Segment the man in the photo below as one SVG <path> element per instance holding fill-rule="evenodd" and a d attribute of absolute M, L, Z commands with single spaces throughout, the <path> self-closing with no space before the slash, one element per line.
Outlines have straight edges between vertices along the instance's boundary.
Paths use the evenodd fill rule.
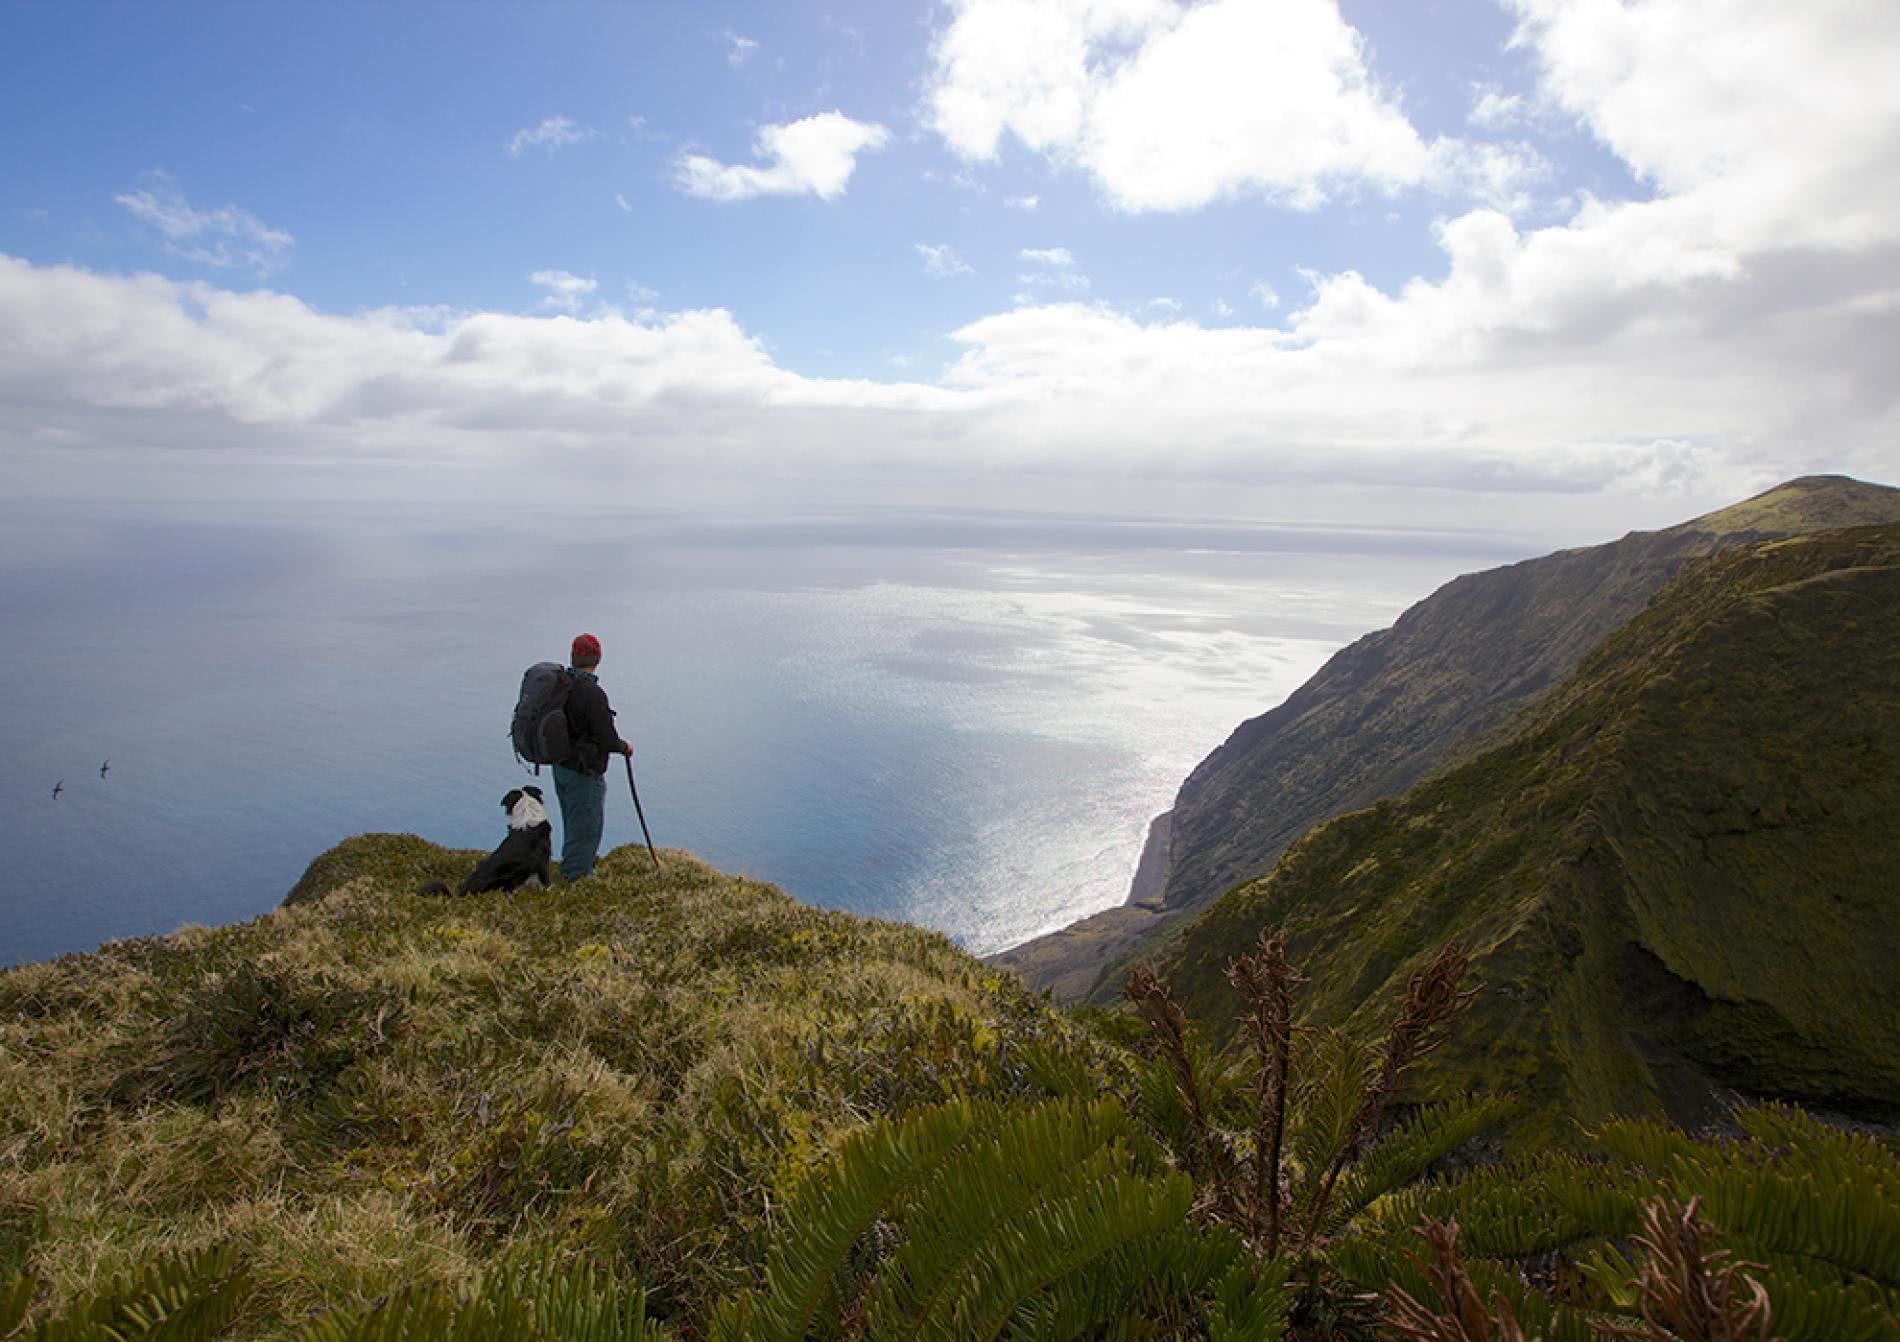
<path fill-rule="evenodd" d="M 631 757 L 632 746 L 616 734 L 613 712 L 596 675 L 602 652 L 600 643 L 595 636 L 583 633 L 572 641 L 569 671 L 573 680 L 565 708 L 573 754 L 567 763 L 554 765 L 552 769 L 562 820 L 561 874 L 568 882 L 583 879 L 594 872 L 603 829 L 607 762 L 613 753 Z"/>

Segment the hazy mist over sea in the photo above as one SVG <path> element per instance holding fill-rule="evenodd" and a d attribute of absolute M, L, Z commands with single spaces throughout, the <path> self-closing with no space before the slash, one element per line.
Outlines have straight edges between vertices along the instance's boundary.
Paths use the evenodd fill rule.
<path fill-rule="evenodd" d="M 1185 773 L 1243 719 L 1273 706 L 1335 651 L 1456 575 L 1549 549 L 1549 543 L 1495 533 L 1368 530 L 887 509 L 773 517 L 579 509 L 434 512 L 362 505 L 13 505 L 0 512 L 0 671 L 10 691 L 0 702 L 0 846 L 0 965 L 88 949 L 105 939 L 250 917 L 271 910 L 312 858 L 349 834 L 409 831 L 444 845 L 489 849 L 501 834 L 500 794 L 524 779 L 504 735 L 521 671 L 586 628 L 604 640 L 603 678 L 628 738 L 654 839 L 773 882 L 807 902 L 941 928 L 978 953 L 993 951 L 1123 899 L 1149 817 L 1167 806 Z M 623 773 L 611 774 L 606 847 L 639 838 Z"/>

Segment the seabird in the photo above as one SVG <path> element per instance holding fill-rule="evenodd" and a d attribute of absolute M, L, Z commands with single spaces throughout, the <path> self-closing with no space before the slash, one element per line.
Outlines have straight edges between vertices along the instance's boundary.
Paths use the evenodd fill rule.
<path fill-rule="evenodd" d="M 102 779 L 106 778 L 110 763 L 109 757 L 100 767 L 99 773 Z"/>
<path fill-rule="evenodd" d="M 52 791 L 52 798 L 57 799 L 63 789 L 63 779 L 56 783 L 55 787 Z"/>

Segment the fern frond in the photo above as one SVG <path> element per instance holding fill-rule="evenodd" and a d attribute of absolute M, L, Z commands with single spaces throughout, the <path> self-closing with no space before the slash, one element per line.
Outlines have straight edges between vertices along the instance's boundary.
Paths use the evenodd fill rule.
<path fill-rule="evenodd" d="M 298 1335 L 297 1342 L 471 1342 L 471 1335 L 463 1319 L 468 1310 L 441 1285 L 428 1284 L 407 1288 L 356 1311 L 334 1311 L 309 1322 Z"/>
<path fill-rule="evenodd" d="M 1193 1185 L 1186 1175 L 1171 1173 L 1155 1180 L 1125 1175 L 1113 1176 L 1076 1190 L 1074 1194 L 1039 1204 L 985 1242 L 963 1273 L 957 1288 L 941 1297 L 938 1309 L 917 1321 L 908 1336 L 940 1342 L 981 1342 L 1001 1336 L 1017 1311 L 1041 1291 L 1116 1249 L 1180 1228 L 1194 1200 Z"/>
<path fill-rule="evenodd" d="M 1283 1258 L 1266 1263 L 1242 1263 L 1235 1266 L 1216 1285 L 1213 1299 L 1206 1308 L 1205 1319 L 1209 1342 L 1276 1342 L 1285 1333 L 1293 1300 L 1286 1288 L 1289 1265 Z"/>
<path fill-rule="evenodd" d="M 1517 1268 L 1475 1257 L 1463 1259 L 1461 1264 L 1481 1300 L 1503 1300 L 1528 1335 L 1549 1342 L 1601 1342 L 1588 1313 L 1552 1299 L 1528 1286 Z M 1408 1234 L 1340 1241 L 1328 1249 L 1327 1263 L 1346 1280 L 1369 1291 L 1384 1294 L 1397 1287 L 1416 1300 L 1433 1299 L 1439 1288 L 1414 1253 L 1415 1237 Z"/>
<path fill-rule="evenodd" d="M 954 1161 L 939 1167 L 919 1191 L 904 1196 L 901 1214 L 906 1240 L 884 1272 L 866 1314 L 872 1334 L 900 1319 L 925 1316 L 992 1232 L 1052 1193 L 1103 1178 L 1127 1164 L 1126 1155 L 1105 1147 L 1130 1129 L 1125 1111 L 1112 1100 L 1089 1104 L 1049 1103 L 1008 1115 L 997 1128 L 975 1137 Z"/>
<path fill-rule="evenodd" d="M 534 1334 L 543 1342 L 657 1342 L 665 1336 L 663 1328 L 646 1320 L 646 1297 L 642 1287 L 628 1288 L 611 1276 L 600 1273 L 590 1264 L 557 1264 L 550 1255 L 484 1280 L 481 1297 L 495 1302 L 498 1310 L 517 1301 L 532 1318 Z"/>
<path fill-rule="evenodd" d="M 1297 1174 L 1292 1205 L 1301 1206 L 1308 1202 L 1336 1153 L 1351 1140 L 1363 1094 L 1376 1077 L 1376 1061 L 1370 1050 L 1340 1030 L 1329 1030 L 1319 1034 L 1297 1063 L 1289 1149 Z"/>
<path fill-rule="evenodd" d="M 1455 1179 L 1399 1190 L 1375 1202 L 1366 1219 L 1370 1228 L 1403 1232 L 1427 1220 L 1456 1221 L 1460 1227 L 1460 1247 L 1463 1254 L 1498 1259 L 1515 1259 L 1625 1235 L 1634 1229 L 1639 1208 L 1636 1195 L 1614 1183 L 1602 1167 L 1584 1165 L 1573 1157 L 1545 1154 L 1466 1173 Z"/>
<path fill-rule="evenodd" d="M 1538 1189 L 1554 1209 L 1582 1228 L 1578 1238 L 1590 1236 L 1606 1239 L 1621 1239 L 1634 1233 L 1641 1222 L 1642 1185 L 1612 1168 L 1572 1158 L 1557 1158 L 1544 1163 Z"/>
<path fill-rule="evenodd" d="M 1706 1145 L 1673 1126 L 1658 1120 L 1646 1118 L 1620 1118 L 1611 1120 L 1587 1132 L 1592 1141 L 1627 1163 L 1658 1176 L 1669 1175 L 1681 1161 L 1696 1162 L 1706 1153 Z"/>
<path fill-rule="evenodd" d="M 1206 1233 L 1183 1223 L 1168 1231 L 1126 1244 L 1051 1283 L 1017 1310 L 1007 1329 L 1008 1342 L 1073 1342 L 1077 1338 L 1095 1337 L 1103 1326 L 1121 1321 L 1174 1314 L 1182 1319 L 1198 1314 L 1197 1297 L 1221 1282 L 1247 1251 L 1236 1235 L 1226 1232 Z"/>
<path fill-rule="evenodd" d="M 807 1181 L 785 1208 L 780 1229 L 767 1256 L 765 1290 L 744 1292 L 723 1304 L 713 1315 L 708 1335 L 715 1342 L 803 1342 L 851 1248 L 904 1185 L 920 1179 L 981 1126 L 997 1121 L 997 1108 L 961 1099 L 916 1111 L 895 1122 L 874 1124 L 849 1136 L 821 1174 Z"/>
<path fill-rule="evenodd" d="M 1900 1342 L 1900 1324 L 1896 1324 L 1896 1299 L 1864 1284 L 1806 1280 L 1804 1274 L 1785 1271 L 1773 1261 L 1757 1274 L 1769 1293 L 1775 1334 L 1789 1342 Z"/>
<path fill-rule="evenodd" d="M 1851 1182 L 1876 1185 L 1889 1201 L 1900 1202 L 1900 1155 L 1874 1135 L 1831 1127 L 1800 1109 L 1780 1103 L 1742 1106 L 1732 1113 L 1732 1119 L 1786 1171 L 1790 1162 L 1831 1183 Z"/>
<path fill-rule="evenodd" d="M 1447 1102 L 1422 1108 L 1368 1149 L 1348 1170 L 1335 1191 L 1328 1212 L 1327 1227 L 1337 1227 L 1352 1219 L 1371 1203 L 1418 1178 L 1427 1167 L 1501 1119 L 1509 1107 L 1500 1099 L 1486 1098 Z"/>
<path fill-rule="evenodd" d="M 169 1256 L 113 1281 L 69 1309 L 61 1319 L 41 1322 L 28 1336 L 36 1342 L 189 1342 L 208 1342 L 231 1325 L 249 1292 L 251 1282 L 242 1270 L 235 1246 L 220 1244 L 192 1252 Z"/>
<path fill-rule="evenodd" d="M 1135 1065 L 1139 1117 L 1151 1134 L 1182 1168 L 1193 1168 L 1198 1158 L 1198 1138 L 1189 1109 L 1178 1084 L 1174 1066 L 1164 1058 L 1140 1059 Z M 1205 1090 L 1208 1110 L 1217 1120 L 1244 1119 L 1248 1064 L 1244 1056 L 1232 1050 L 1207 1051 L 1195 1048 L 1195 1064 L 1200 1083 Z"/>
<path fill-rule="evenodd" d="M 1770 1256 L 1766 1262 L 1749 1264 L 1749 1270 L 1766 1289 L 1772 1309 L 1772 1332 L 1787 1342 L 1900 1342 L 1900 1328 L 1894 1324 L 1893 1301 L 1871 1286 L 1843 1283 L 1838 1271 L 1819 1264 Z M 1621 1313 L 1633 1316 L 1640 1306 L 1642 1265 L 1623 1254 L 1616 1246 L 1604 1245 L 1578 1263 L 1580 1272 L 1601 1291 L 1608 1306 Z"/>
<path fill-rule="evenodd" d="M 434 1282 L 407 1288 L 359 1310 L 334 1312 L 311 1322 L 298 1336 L 298 1342 L 494 1342 L 664 1342 L 666 1331 L 645 1318 L 645 1296 L 640 1287 L 629 1289 L 585 1264 L 559 1264 L 549 1255 L 525 1262 L 508 1265 L 486 1274 L 473 1294 L 465 1299 Z"/>
<path fill-rule="evenodd" d="M 1810 1173 L 1788 1178 L 1772 1167 L 1700 1168 L 1684 1180 L 1686 1191 L 1701 1197 L 1712 1225 L 1746 1253 L 1770 1252 L 1814 1258 L 1871 1281 L 1890 1291 L 1900 1290 L 1900 1206 L 1888 1201 L 1877 1186 L 1842 1178 L 1822 1183 Z"/>

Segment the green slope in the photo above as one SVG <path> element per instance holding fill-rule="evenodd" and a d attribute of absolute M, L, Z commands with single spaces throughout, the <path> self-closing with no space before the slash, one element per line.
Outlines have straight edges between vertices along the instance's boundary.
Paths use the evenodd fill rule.
<path fill-rule="evenodd" d="M 1398 797 L 1318 827 L 1290 848 L 1270 875 L 1228 893 L 1184 930 L 1162 966 L 1195 1015 L 1221 1029 L 1235 1012 L 1223 966 L 1266 925 L 1287 925 L 1296 961 L 1312 975 L 1316 1019 L 1372 1027 L 1431 948 L 1453 936 L 1467 942 L 1487 991 L 1432 1069 L 1435 1085 L 1478 1086 L 1520 1097 L 1522 1134 L 1541 1137 L 1613 1111 L 1664 1111 L 1686 1123 L 1707 1117 L 1730 1088 L 1882 1117 L 1900 1113 L 1900 714 L 1900 526 L 1754 543 L 1693 564 L 1534 711 L 1516 736 Z"/>
<path fill-rule="evenodd" d="M 1689 560 L 1751 539 L 1900 521 L 1900 491 L 1835 476 L 1800 478 L 1726 509 L 1670 528 L 1458 578 L 1406 611 L 1391 628 L 1367 635 L 1336 655 L 1282 705 L 1242 725 L 1187 778 L 1143 861 L 1150 870 L 1147 887 L 1126 905 L 996 957 L 1036 986 L 1103 1001 L 1114 997 L 1133 959 L 1153 953 L 1178 926 L 1180 916 L 1202 908 L 1236 883 L 1264 874 L 1286 846 L 1319 822 L 1396 795 L 1502 728 L 1572 672 L 1587 653 L 1632 616 Z"/>
<path fill-rule="evenodd" d="M 617 1275 L 640 1274 L 661 1318 L 692 1319 L 756 1268 L 760 1230 L 787 1192 L 841 1136 L 874 1119 L 960 1094 L 1001 1098 L 1099 1092 L 1118 1064 L 1073 1023 L 935 933 L 801 906 L 766 884 L 726 876 L 672 851 L 661 879 L 638 847 L 609 854 L 597 880 L 542 892 L 422 900 L 409 893 L 430 877 L 460 877 L 481 855 L 449 852 L 407 835 L 353 838 L 314 863 L 284 909 L 240 925 L 111 943 L 96 952 L 0 972 L 0 1273 L 27 1266 L 63 1297 L 168 1252 L 235 1238 L 259 1284 L 237 1337 L 284 1337 L 318 1308 L 371 1299 L 413 1281 L 463 1285 L 506 1255 L 583 1254 Z"/>

